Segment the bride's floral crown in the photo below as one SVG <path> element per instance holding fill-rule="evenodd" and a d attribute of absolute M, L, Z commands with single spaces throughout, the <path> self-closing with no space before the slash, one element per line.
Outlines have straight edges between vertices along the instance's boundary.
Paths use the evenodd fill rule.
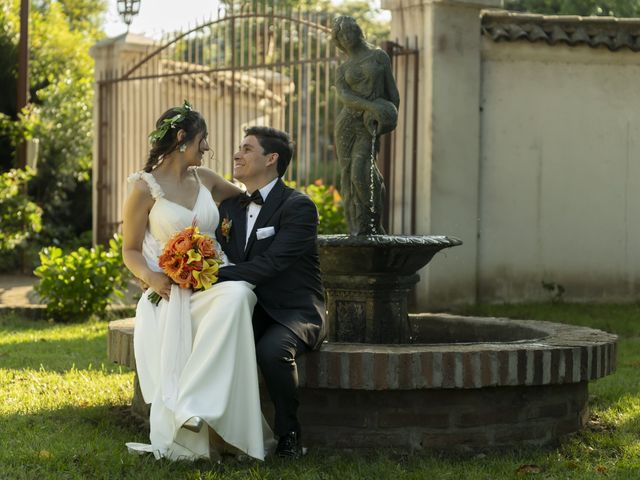
<path fill-rule="evenodd" d="M 149 140 L 153 145 L 164 137 L 169 129 L 175 129 L 177 124 L 178 124 L 185 119 L 187 114 L 193 110 L 191 104 L 186 100 L 184 100 L 183 106 L 172 109 L 178 113 L 171 117 L 163 119 L 158 128 L 157 128 L 149 134 Z"/>

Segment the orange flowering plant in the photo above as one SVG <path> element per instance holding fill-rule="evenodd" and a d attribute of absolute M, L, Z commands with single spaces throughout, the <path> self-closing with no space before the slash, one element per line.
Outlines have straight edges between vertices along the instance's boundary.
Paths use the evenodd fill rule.
<path fill-rule="evenodd" d="M 200 232 L 197 226 L 194 224 L 173 235 L 169 240 L 159 258 L 159 265 L 167 276 L 181 288 L 190 288 L 195 291 L 206 290 L 218 281 L 218 269 L 222 261 L 213 241 L 210 237 Z M 157 305 L 161 299 L 159 293 L 153 292 L 148 297 L 151 302 Z"/>

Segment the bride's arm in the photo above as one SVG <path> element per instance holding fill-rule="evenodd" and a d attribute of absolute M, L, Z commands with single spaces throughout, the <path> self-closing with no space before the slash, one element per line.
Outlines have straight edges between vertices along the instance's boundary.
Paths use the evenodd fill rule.
<path fill-rule="evenodd" d="M 203 183 L 211 192 L 214 201 L 218 204 L 225 200 L 236 196 L 243 192 L 243 191 L 233 183 L 224 179 L 224 178 L 209 168 L 203 167 L 198 167 L 198 173 Z"/>
<path fill-rule="evenodd" d="M 142 245 L 148 221 L 149 212 L 154 202 L 147 185 L 142 179 L 134 183 L 131 191 L 125 202 L 123 212 L 123 259 L 126 266 L 134 275 L 148 285 L 164 299 L 168 300 L 171 287 L 171 281 L 165 274 L 151 270 L 148 266 L 142 252 Z"/>

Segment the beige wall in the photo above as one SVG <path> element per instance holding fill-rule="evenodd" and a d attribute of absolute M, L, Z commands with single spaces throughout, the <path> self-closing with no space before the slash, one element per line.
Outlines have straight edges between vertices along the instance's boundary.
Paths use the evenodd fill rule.
<path fill-rule="evenodd" d="M 418 310 L 436 309 L 474 302 L 521 302 L 547 300 L 555 294 L 543 288 L 542 282 L 563 286 L 565 301 L 634 301 L 640 298 L 640 254 L 636 245 L 640 239 L 640 140 L 640 89 L 636 88 L 640 72 L 640 54 L 625 48 L 614 52 L 604 48 L 522 41 L 495 42 L 487 35 L 481 35 L 481 8 L 500 7 L 500 0 L 383 0 L 383 7 L 392 10 L 392 37 L 419 36 L 421 55 L 418 143 L 419 147 L 417 233 L 458 236 L 465 244 L 438 254 L 422 272 L 417 291 Z"/>
<path fill-rule="evenodd" d="M 479 293 L 481 301 L 515 301 L 549 299 L 549 292 L 542 288 L 541 281 L 560 284 L 566 289 L 564 296 L 572 300 L 634 300 L 640 292 L 640 256 L 637 245 L 640 240 L 640 91 L 637 86 L 640 70 L 640 55 L 627 50 L 616 52 L 603 48 L 556 46 L 525 42 L 496 43 L 483 37 L 480 187 L 480 234 L 478 246 Z"/>

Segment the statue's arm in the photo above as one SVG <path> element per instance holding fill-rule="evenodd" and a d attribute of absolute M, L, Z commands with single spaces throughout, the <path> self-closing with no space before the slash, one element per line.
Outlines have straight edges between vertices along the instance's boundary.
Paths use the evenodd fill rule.
<path fill-rule="evenodd" d="M 379 57 L 380 61 L 384 67 L 384 85 L 386 98 L 396 106 L 396 108 L 399 108 L 400 101 L 400 97 L 396 82 L 393 76 L 392 67 L 390 59 L 388 55 L 384 50 L 380 50 Z"/>

